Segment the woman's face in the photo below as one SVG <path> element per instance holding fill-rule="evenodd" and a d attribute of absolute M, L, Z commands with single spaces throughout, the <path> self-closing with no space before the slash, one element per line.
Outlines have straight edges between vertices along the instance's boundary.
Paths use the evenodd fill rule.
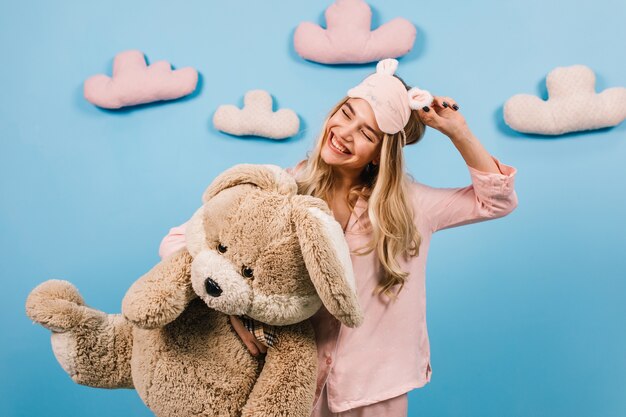
<path fill-rule="evenodd" d="M 374 113 L 370 105 L 366 100 L 358 98 L 351 98 L 342 105 L 330 118 L 327 124 L 327 130 L 321 152 L 321 156 L 326 164 L 356 170 L 362 170 L 370 161 L 378 164 L 383 135 L 376 122 Z"/>

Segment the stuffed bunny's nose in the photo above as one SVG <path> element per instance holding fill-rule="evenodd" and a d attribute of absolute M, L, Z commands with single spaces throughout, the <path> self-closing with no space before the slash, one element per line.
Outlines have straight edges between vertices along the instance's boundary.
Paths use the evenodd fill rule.
<path fill-rule="evenodd" d="M 205 288 L 208 294 L 214 297 L 217 297 L 221 295 L 222 291 L 222 290 L 218 284 L 213 280 L 209 277 L 205 279 Z"/>

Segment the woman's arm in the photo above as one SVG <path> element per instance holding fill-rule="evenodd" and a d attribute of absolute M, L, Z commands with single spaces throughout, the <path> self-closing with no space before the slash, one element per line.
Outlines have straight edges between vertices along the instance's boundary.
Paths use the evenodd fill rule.
<path fill-rule="evenodd" d="M 469 128 L 456 134 L 452 137 L 449 138 L 460 153 L 468 166 L 483 172 L 502 173 L 499 169 L 493 158 L 471 131 Z"/>
<path fill-rule="evenodd" d="M 517 207 L 518 201 L 514 188 L 515 168 L 502 163 L 490 155 L 470 130 L 464 118 L 458 111 L 459 107 L 454 100 L 448 97 L 435 97 L 432 107 L 421 109 L 419 113 L 424 123 L 440 131 L 449 137 L 464 159 L 470 172 L 472 184 L 466 187 L 450 188 L 434 188 L 418 183 L 414 184 L 417 199 L 432 232 L 439 230 L 501 217 L 510 213 Z"/>
<path fill-rule="evenodd" d="M 440 230 L 502 217 L 512 212 L 518 206 L 518 199 L 514 187 L 516 169 L 499 161 L 492 157 L 492 162 L 498 167 L 498 172 L 490 172 L 478 170 L 468 165 L 472 184 L 465 187 L 449 188 L 435 188 L 415 181 L 412 185 L 414 200 L 417 205 L 429 231 L 434 232 Z"/>
<path fill-rule="evenodd" d="M 476 137 L 469 128 L 463 115 L 458 111 L 459 107 L 454 99 L 447 97 L 435 96 L 432 106 L 419 110 L 420 117 L 425 124 L 438 130 L 450 138 L 452 142 L 464 159 L 468 166 L 483 172 L 501 173 L 493 158 Z"/>

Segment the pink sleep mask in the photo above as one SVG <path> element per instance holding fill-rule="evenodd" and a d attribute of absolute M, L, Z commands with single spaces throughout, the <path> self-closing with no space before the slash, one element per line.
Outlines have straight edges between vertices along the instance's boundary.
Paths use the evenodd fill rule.
<path fill-rule="evenodd" d="M 393 76 L 398 66 L 398 61 L 394 59 L 385 59 L 377 62 L 376 72 L 366 78 L 358 85 L 350 89 L 347 94 L 350 98 L 361 98 L 367 100 L 374 112 L 376 120 L 382 132 L 389 134 L 394 134 L 402 131 L 404 134 L 404 128 L 408 122 L 412 109 L 418 109 L 432 105 L 433 97 L 428 91 L 414 87 L 407 91 L 401 80 Z M 403 142 L 406 143 L 406 135 Z"/>

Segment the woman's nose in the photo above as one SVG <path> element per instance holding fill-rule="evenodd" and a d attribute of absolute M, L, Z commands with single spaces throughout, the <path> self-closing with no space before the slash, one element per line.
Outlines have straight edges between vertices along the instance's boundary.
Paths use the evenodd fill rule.
<path fill-rule="evenodd" d="M 353 141 L 355 135 L 357 130 L 354 127 L 350 126 L 344 126 L 338 133 L 343 140 L 348 141 Z"/>

